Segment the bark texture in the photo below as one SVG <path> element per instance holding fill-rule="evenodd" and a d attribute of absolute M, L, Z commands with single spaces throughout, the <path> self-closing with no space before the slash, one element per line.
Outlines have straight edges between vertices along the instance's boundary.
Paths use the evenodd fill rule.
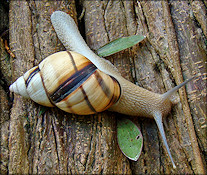
<path fill-rule="evenodd" d="M 40 1 L 28 1 L 16 0 L 10 1 L 9 22 L 9 38 L 11 51 L 15 54 L 15 58 L 11 57 L 5 52 L 3 40 L 1 40 L 1 84 L 0 88 L 1 98 L 1 173 L 48 174 L 64 174 L 68 173 L 77 174 L 140 174 L 144 173 L 163 174 L 179 173 L 186 174 L 206 174 L 207 147 L 206 138 L 206 66 L 207 58 L 206 2 L 201 0 L 197 1 L 98 1 L 50 1 L 46 0 Z M 164 121 L 167 140 L 177 168 L 173 169 L 169 158 L 164 147 L 155 123 L 153 120 L 136 117 L 125 116 L 120 114 L 106 111 L 96 115 L 84 116 L 78 116 L 66 113 L 56 108 L 46 108 L 15 94 L 11 106 L 9 106 L 12 94 L 8 94 L 8 85 L 29 69 L 36 65 L 48 55 L 64 49 L 57 37 L 50 21 L 51 14 L 56 10 L 60 10 L 70 14 L 76 21 L 82 34 L 91 48 L 95 50 L 111 41 L 120 37 L 138 34 L 146 35 L 147 39 L 144 42 L 106 58 L 114 64 L 125 78 L 146 89 L 159 93 L 163 93 L 185 80 L 198 73 L 203 73 L 203 76 L 190 83 L 174 95 L 178 102 Z M 144 147 L 138 162 L 128 160 L 121 152 L 118 146 L 116 138 L 116 117 L 127 117 L 134 121 L 141 130 L 144 138 Z"/>

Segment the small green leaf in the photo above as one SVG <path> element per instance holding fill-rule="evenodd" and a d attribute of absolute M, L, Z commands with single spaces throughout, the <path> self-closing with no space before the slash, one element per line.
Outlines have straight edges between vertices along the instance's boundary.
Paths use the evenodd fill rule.
<path fill-rule="evenodd" d="M 45 113 L 48 109 L 48 107 L 42 106 L 40 108 L 40 112 L 39 110 L 38 116 L 39 116 Z"/>
<path fill-rule="evenodd" d="M 132 160 L 137 161 L 141 153 L 143 144 L 143 138 L 141 133 L 137 126 L 131 121 L 127 119 L 119 119 L 117 122 L 117 137 L 119 146 L 121 150 L 125 156 Z"/>
<path fill-rule="evenodd" d="M 142 35 L 134 35 L 127 37 L 123 37 L 115 40 L 98 49 L 97 52 L 98 55 L 103 57 L 108 56 L 123 50 L 129 48 L 145 39 L 146 37 Z"/>

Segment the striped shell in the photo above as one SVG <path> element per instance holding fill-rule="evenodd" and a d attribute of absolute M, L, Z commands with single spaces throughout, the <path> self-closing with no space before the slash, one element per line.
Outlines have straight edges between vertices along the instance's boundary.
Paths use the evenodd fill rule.
<path fill-rule="evenodd" d="M 51 107 L 56 106 L 64 111 L 81 115 L 85 115 L 103 111 L 107 109 L 112 105 L 116 103 L 120 97 L 121 91 L 120 85 L 116 79 L 106 74 L 101 71 L 85 57 L 77 53 L 73 52 L 62 51 L 51 55 L 42 61 L 39 65 L 34 67 L 28 71 L 22 76 L 15 81 L 10 87 L 10 91 L 14 92 L 32 100 L 42 105 Z"/>

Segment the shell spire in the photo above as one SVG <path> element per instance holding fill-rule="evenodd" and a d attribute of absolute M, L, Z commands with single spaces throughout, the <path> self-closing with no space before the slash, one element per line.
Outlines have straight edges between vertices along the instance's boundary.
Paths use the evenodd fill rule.
<path fill-rule="evenodd" d="M 27 91 L 24 78 L 23 77 L 22 75 L 21 77 L 20 77 L 11 85 L 10 85 L 9 89 L 10 91 L 22 96 L 26 98 L 30 98 L 30 97 Z"/>

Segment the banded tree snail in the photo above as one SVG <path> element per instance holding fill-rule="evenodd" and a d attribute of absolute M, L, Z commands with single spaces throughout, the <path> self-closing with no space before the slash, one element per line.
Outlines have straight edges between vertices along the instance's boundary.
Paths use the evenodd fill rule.
<path fill-rule="evenodd" d="M 114 66 L 108 61 L 103 58 L 99 57 L 91 51 L 81 36 L 75 23 L 71 17 L 65 13 L 60 11 L 57 11 L 52 14 L 51 19 L 52 23 L 59 38 L 68 51 L 61 51 L 49 56 L 42 61 L 39 65 L 32 68 L 14 82 L 10 87 L 10 91 L 28 98 L 42 105 L 52 107 L 56 106 L 61 109 L 67 112 L 83 115 L 92 114 L 103 111 L 107 109 L 124 114 L 136 116 L 143 116 L 155 119 L 164 143 L 174 168 L 176 167 L 170 152 L 166 139 L 163 127 L 162 118 L 166 116 L 171 111 L 172 102 L 169 97 L 176 91 L 194 78 L 194 77 L 184 82 L 163 94 L 158 94 L 142 88 L 130 82 L 122 77 Z"/>

